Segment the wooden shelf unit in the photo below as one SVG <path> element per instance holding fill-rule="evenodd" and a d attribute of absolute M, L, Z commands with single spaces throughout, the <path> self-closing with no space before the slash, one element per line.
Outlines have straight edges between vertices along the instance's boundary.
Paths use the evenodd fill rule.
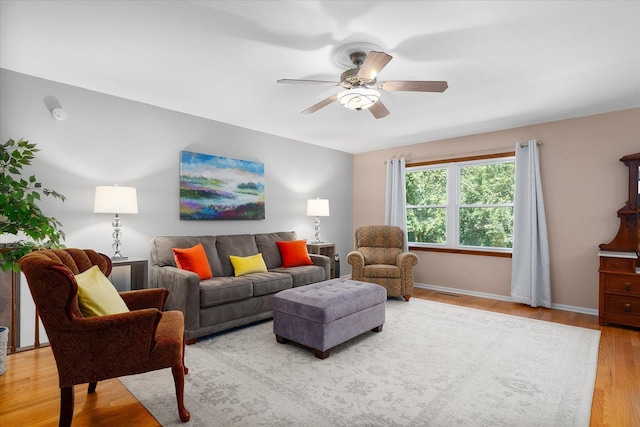
<path fill-rule="evenodd" d="M 638 254 L 640 253 L 640 202 L 639 184 L 640 174 L 640 153 L 625 156 L 620 159 L 629 169 L 629 179 L 628 184 L 629 198 L 625 206 L 616 212 L 621 222 L 616 237 L 609 243 L 600 245 L 599 286 L 599 325 L 617 324 L 636 327 L 640 327 L 640 263 Z"/>

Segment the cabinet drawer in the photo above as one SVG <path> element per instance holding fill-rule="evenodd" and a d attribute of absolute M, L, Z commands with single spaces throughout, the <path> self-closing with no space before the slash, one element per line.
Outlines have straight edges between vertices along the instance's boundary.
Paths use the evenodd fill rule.
<path fill-rule="evenodd" d="M 602 270 L 615 271 L 634 272 L 635 270 L 636 259 L 626 258 L 600 257 L 600 267 Z"/>
<path fill-rule="evenodd" d="M 628 297 L 617 295 L 605 295 L 605 309 L 608 314 L 613 314 L 629 316 L 640 317 L 640 297 Z"/>
<path fill-rule="evenodd" d="M 609 274 L 605 274 L 605 293 L 614 293 L 640 297 L 640 276 Z"/>

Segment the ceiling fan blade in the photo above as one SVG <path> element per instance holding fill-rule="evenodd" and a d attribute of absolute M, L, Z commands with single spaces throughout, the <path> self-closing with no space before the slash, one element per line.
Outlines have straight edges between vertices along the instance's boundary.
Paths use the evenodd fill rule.
<path fill-rule="evenodd" d="M 281 79 L 276 81 L 278 82 L 276 83 L 293 84 L 310 84 L 329 85 L 333 85 L 337 86 L 341 84 L 338 82 L 329 81 L 317 80 L 311 80 L 289 79 Z"/>
<path fill-rule="evenodd" d="M 383 52 L 370 51 L 364 62 L 361 66 L 357 74 L 357 77 L 366 80 L 372 80 L 376 78 L 379 73 L 387 64 L 393 57 Z"/>
<path fill-rule="evenodd" d="M 448 87 L 447 81 L 386 81 L 384 82 L 380 82 L 375 86 L 379 89 L 387 91 L 407 91 L 430 92 L 444 92 Z"/>
<path fill-rule="evenodd" d="M 379 100 L 369 108 L 369 110 L 377 120 L 378 119 L 385 117 L 391 113 L 388 110 L 380 100 Z"/>
<path fill-rule="evenodd" d="M 337 94 L 335 94 L 331 96 L 322 101 L 321 101 L 314 105 L 303 111 L 301 112 L 304 114 L 310 114 L 324 107 L 337 100 Z"/>

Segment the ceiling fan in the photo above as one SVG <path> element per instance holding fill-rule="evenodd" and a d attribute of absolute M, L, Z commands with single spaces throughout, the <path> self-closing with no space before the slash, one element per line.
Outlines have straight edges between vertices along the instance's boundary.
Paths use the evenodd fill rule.
<path fill-rule="evenodd" d="M 337 100 L 347 108 L 358 111 L 368 109 L 377 120 L 390 114 L 380 99 L 380 90 L 391 91 L 444 92 L 448 87 L 447 81 L 377 81 L 378 74 L 388 63 L 393 57 L 383 52 L 371 51 L 367 54 L 361 51 L 351 52 L 349 58 L 356 67 L 343 72 L 339 82 L 316 80 L 279 79 L 276 83 L 295 84 L 313 84 L 341 86 L 346 89 L 319 102 L 302 112 L 306 114 L 313 113 Z"/>

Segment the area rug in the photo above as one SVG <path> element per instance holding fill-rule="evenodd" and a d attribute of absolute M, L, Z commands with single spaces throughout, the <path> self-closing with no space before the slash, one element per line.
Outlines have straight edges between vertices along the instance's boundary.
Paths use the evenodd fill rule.
<path fill-rule="evenodd" d="M 409 301 L 388 300 L 384 327 L 381 333 L 369 332 L 333 349 L 326 360 L 317 359 L 311 350 L 292 343 L 278 344 L 272 332 L 272 321 L 267 321 L 204 339 L 186 349 L 186 363 L 190 370 L 185 381 L 185 404 L 191 415 L 191 426 L 326 426 L 546 426 L 588 426 L 596 372 L 600 331 L 545 322 L 417 299 Z M 123 383 L 163 426 L 180 426 L 171 371 L 165 370 L 121 378 Z"/>

